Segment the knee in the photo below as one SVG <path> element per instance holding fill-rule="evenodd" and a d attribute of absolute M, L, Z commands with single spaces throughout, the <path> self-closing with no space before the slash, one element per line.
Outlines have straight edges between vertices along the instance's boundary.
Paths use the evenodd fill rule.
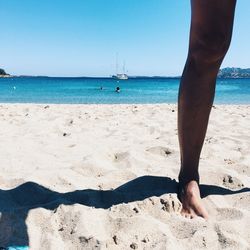
<path fill-rule="evenodd" d="M 214 33 L 202 34 L 197 34 L 193 40 L 190 45 L 189 57 L 193 60 L 200 64 L 220 64 L 225 56 L 230 45 L 231 35 L 227 34 L 223 32 L 212 32 Z"/>

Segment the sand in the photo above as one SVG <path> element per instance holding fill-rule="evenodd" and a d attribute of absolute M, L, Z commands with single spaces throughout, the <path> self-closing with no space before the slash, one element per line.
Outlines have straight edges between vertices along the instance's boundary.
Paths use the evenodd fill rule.
<path fill-rule="evenodd" d="M 29 245 L 31 249 L 193 249 L 250 249 L 250 106 L 216 105 L 212 110 L 208 131 L 200 161 L 201 187 L 204 202 L 211 218 L 207 221 L 200 218 L 191 220 L 184 218 L 180 215 L 181 206 L 176 194 L 179 165 L 179 153 L 176 123 L 177 110 L 175 105 L 164 104 L 148 105 L 64 105 L 2 104 L 0 110 L 0 247 Z"/>

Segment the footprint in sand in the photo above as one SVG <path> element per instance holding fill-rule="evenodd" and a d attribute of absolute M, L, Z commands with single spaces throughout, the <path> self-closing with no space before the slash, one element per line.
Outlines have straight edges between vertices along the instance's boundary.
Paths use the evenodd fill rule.
<path fill-rule="evenodd" d="M 223 178 L 223 185 L 228 188 L 232 189 L 236 189 L 244 187 L 244 185 L 238 178 L 234 177 L 233 177 L 230 175 L 224 175 Z"/>
<path fill-rule="evenodd" d="M 183 239 L 192 238 L 195 233 L 200 228 L 202 228 L 203 224 L 201 223 L 193 223 L 191 220 L 187 221 L 182 220 L 178 220 L 174 219 L 176 220 L 171 221 L 169 227 L 174 237 L 175 237 L 178 239 Z"/>
<path fill-rule="evenodd" d="M 219 244 L 222 249 L 242 249 L 236 241 L 228 236 L 228 234 L 223 232 L 219 226 L 219 225 L 216 224 L 214 227 L 214 229 L 217 234 Z"/>
<path fill-rule="evenodd" d="M 97 239 L 93 238 L 95 237 L 89 237 L 81 236 L 78 238 L 81 245 L 82 249 L 101 249 L 101 242 Z"/>
<path fill-rule="evenodd" d="M 130 153 L 128 152 L 122 152 L 120 153 L 116 153 L 114 156 L 114 161 L 118 162 L 121 161 L 125 160 L 126 159 L 130 156 Z"/>
<path fill-rule="evenodd" d="M 78 230 L 77 227 L 78 221 L 79 223 L 80 213 L 78 212 L 73 211 L 75 212 L 68 211 L 68 209 L 66 206 L 62 205 L 61 205 L 55 210 L 54 211 L 53 216 L 52 221 L 53 219 L 53 225 L 57 227 L 57 230 L 62 238 L 64 239 L 68 239 L 70 237 L 68 236 L 74 237 Z"/>
<path fill-rule="evenodd" d="M 153 154 L 158 155 L 165 157 L 169 157 L 168 156 L 173 153 L 172 152 L 169 148 L 161 146 L 155 146 L 157 147 L 153 147 L 146 149 L 146 151 Z"/>
<path fill-rule="evenodd" d="M 221 221 L 226 220 L 230 221 L 231 220 L 238 220 L 242 219 L 243 215 L 243 214 L 240 210 L 233 208 L 217 208 L 218 215 L 217 213 L 216 218 L 216 220 Z"/>
<path fill-rule="evenodd" d="M 181 208 L 181 204 L 178 200 L 173 198 L 170 193 L 170 195 L 167 196 L 169 197 L 163 198 L 160 199 L 160 203 L 162 204 L 162 210 L 163 210 L 170 213 L 173 212 L 180 212 Z"/>

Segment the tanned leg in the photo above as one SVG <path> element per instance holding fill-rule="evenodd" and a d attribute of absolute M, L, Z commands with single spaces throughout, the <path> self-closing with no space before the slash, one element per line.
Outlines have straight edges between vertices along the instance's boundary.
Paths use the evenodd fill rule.
<path fill-rule="evenodd" d="M 185 217 L 192 217 L 200 216 L 208 219 L 208 214 L 201 201 L 199 186 L 199 177 L 198 168 L 200 155 L 206 132 L 210 113 L 214 98 L 216 78 L 218 71 L 230 44 L 232 33 L 234 15 L 236 0 L 191 0 L 192 15 L 188 56 L 182 77 L 179 91 L 178 106 L 178 129 L 181 160 L 181 167 L 179 175 L 180 191 L 179 196 L 183 206 L 182 213 Z"/>

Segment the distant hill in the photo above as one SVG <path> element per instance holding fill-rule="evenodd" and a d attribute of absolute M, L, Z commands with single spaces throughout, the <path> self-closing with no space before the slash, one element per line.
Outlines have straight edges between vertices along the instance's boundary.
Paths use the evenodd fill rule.
<path fill-rule="evenodd" d="M 227 68 L 220 69 L 219 73 L 218 74 L 218 78 L 250 78 L 250 68 L 247 69 L 237 68 L 232 67 L 232 68 L 227 67 Z"/>
<path fill-rule="evenodd" d="M 6 73 L 4 69 L 0 68 L 0 78 L 5 78 L 12 77 L 10 75 Z"/>
<path fill-rule="evenodd" d="M 0 75 L 7 75 L 5 71 L 5 70 L 0 68 Z"/>

